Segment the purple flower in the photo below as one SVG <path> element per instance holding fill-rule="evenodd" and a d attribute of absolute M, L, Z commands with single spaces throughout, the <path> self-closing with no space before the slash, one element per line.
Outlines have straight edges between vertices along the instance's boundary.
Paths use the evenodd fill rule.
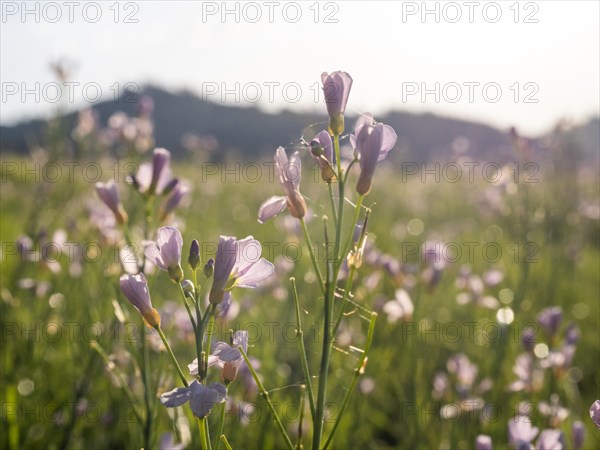
<path fill-rule="evenodd" d="M 238 240 L 234 237 L 221 236 L 219 241 L 214 268 L 213 284 L 209 296 L 209 301 L 214 304 L 219 304 L 224 298 L 225 291 L 229 291 L 235 287 L 248 288 L 256 288 L 263 281 L 271 276 L 274 272 L 274 265 L 261 257 L 262 249 L 261 244 L 251 236 Z"/>
<path fill-rule="evenodd" d="M 335 172 L 333 165 L 335 162 L 335 157 L 331 137 L 327 131 L 323 130 L 314 137 L 310 144 L 312 157 L 318 164 L 321 170 L 321 177 L 326 183 L 330 183 L 335 177 Z"/>
<path fill-rule="evenodd" d="M 213 284 L 209 296 L 209 301 L 214 304 L 220 303 L 223 299 L 225 288 L 232 270 L 235 264 L 237 255 L 237 240 L 235 237 L 221 236 L 219 240 L 214 267 Z"/>
<path fill-rule="evenodd" d="M 113 180 L 106 183 L 97 182 L 95 186 L 97 194 L 105 204 L 113 213 L 118 223 L 121 224 L 127 223 L 128 217 L 121 203 L 118 191 L 117 186 Z"/>
<path fill-rule="evenodd" d="M 538 427 L 532 427 L 530 417 L 519 415 L 509 421 L 509 442 L 514 449 L 528 448 L 531 441 L 535 438 L 539 431 Z"/>
<path fill-rule="evenodd" d="M 537 341 L 535 334 L 535 329 L 532 327 L 526 327 L 523 331 L 521 335 L 521 341 L 525 350 L 531 352 L 534 348 Z"/>
<path fill-rule="evenodd" d="M 197 417 L 202 418 L 206 417 L 214 405 L 224 402 L 227 396 L 227 392 L 226 387 L 219 383 L 213 383 L 207 386 L 201 384 L 196 380 L 191 383 L 189 387 L 176 388 L 171 391 L 164 393 L 160 396 L 160 400 L 163 405 L 167 407 L 175 407 L 180 406 L 189 401 L 192 411 Z"/>
<path fill-rule="evenodd" d="M 347 72 L 337 71 L 330 74 L 326 72 L 321 74 L 321 78 L 328 114 L 330 118 L 329 123 L 329 132 L 333 135 L 341 135 L 344 131 L 344 115 L 349 95 L 353 82 L 352 78 Z"/>
<path fill-rule="evenodd" d="M 387 319 L 389 323 L 394 323 L 399 319 L 410 320 L 414 311 L 414 307 L 409 295 L 404 289 L 397 289 L 395 292 L 395 298 L 387 302 L 383 305 L 383 311 L 388 315 Z"/>
<path fill-rule="evenodd" d="M 580 331 L 578 327 L 573 323 L 571 321 L 567 327 L 565 332 L 566 340 L 566 344 L 569 345 L 576 345 L 579 340 L 580 336 Z"/>
<path fill-rule="evenodd" d="M 600 427 L 600 400 L 596 400 L 591 406 L 589 412 L 590 412 L 590 416 L 592 420 L 599 429 Z"/>
<path fill-rule="evenodd" d="M 140 313 L 148 325 L 152 327 L 156 327 L 160 326 L 160 317 L 157 311 L 152 306 L 146 278 L 143 273 L 135 275 L 122 275 L 120 278 L 120 289 L 125 296 Z"/>
<path fill-rule="evenodd" d="M 458 385 L 461 390 L 469 390 L 472 386 L 478 374 L 478 369 L 477 365 L 473 364 L 466 355 L 461 353 L 455 355 L 448 359 L 447 364 L 448 372 L 456 375 Z"/>
<path fill-rule="evenodd" d="M 493 449 L 492 444 L 492 440 L 490 436 L 484 435 L 478 435 L 475 442 L 476 446 L 476 450 L 491 450 Z"/>
<path fill-rule="evenodd" d="M 390 126 L 374 122 L 372 115 L 368 114 L 364 114 L 359 118 L 355 127 L 354 136 L 351 135 L 350 140 L 351 143 L 360 156 L 359 162 L 361 170 L 356 189 L 359 194 L 364 195 L 368 194 L 370 190 L 373 175 L 378 162 L 384 159 L 395 144 L 398 136 Z"/>
<path fill-rule="evenodd" d="M 195 239 L 191 242 L 188 260 L 188 263 L 192 269 L 192 270 L 196 270 L 200 261 L 200 250 L 198 241 Z"/>
<path fill-rule="evenodd" d="M 244 362 L 243 356 L 238 349 L 240 345 L 247 354 L 248 342 L 248 331 L 236 331 L 233 336 L 231 345 L 225 342 L 219 341 L 213 346 L 212 353 L 208 359 L 208 367 L 215 366 L 222 368 L 222 378 L 225 384 L 227 385 L 234 381 L 241 366 Z M 197 358 L 188 366 L 191 375 L 198 375 L 198 362 Z"/>
<path fill-rule="evenodd" d="M 163 148 L 156 148 L 153 153 L 153 159 L 152 163 L 145 163 L 140 165 L 139 169 L 134 178 L 138 186 L 140 191 L 149 195 L 158 194 L 162 194 L 168 186 L 172 189 L 173 187 L 169 165 L 170 159 L 170 152 Z"/>
<path fill-rule="evenodd" d="M 555 336 L 562 321 L 562 308 L 558 307 L 551 307 L 543 310 L 538 314 L 537 319 L 540 324 L 547 334 L 552 337 Z"/>
<path fill-rule="evenodd" d="M 175 282 L 179 282 L 183 278 L 183 274 L 180 263 L 183 241 L 180 231 L 174 227 L 167 226 L 159 229 L 157 235 L 157 241 L 152 243 L 146 248 L 145 253 L 146 257 L 150 260 L 160 269 L 167 272 Z"/>
<path fill-rule="evenodd" d="M 584 424 L 580 421 L 575 421 L 572 425 L 572 434 L 573 450 L 580 450 L 583 445 L 585 437 L 585 429 Z"/>
<path fill-rule="evenodd" d="M 279 147 L 275 154 L 275 167 L 277 175 L 281 184 L 287 196 L 273 196 L 261 204 L 258 214 L 258 219 L 259 223 L 263 223 L 280 213 L 288 208 L 292 216 L 299 219 L 304 217 L 307 207 L 299 188 L 301 177 L 301 162 L 298 151 L 294 153 L 289 160 L 283 147 Z"/>
<path fill-rule="evenodd" d="M 565 448 L 563 442 L 563 436 L 561 430 L 550 429 L 546 429 L 541 432 L 536 444 L 536 450 L 562 450 Z"/>
<path fill-rule="evenodd" d="M 159 220 L 162 221 L 180 204 L 182 200 L 190 191 L 189 187 L 186 186 L 180 183 L 178 183 L 173 189 L 169 196 L 160 207 L 159 216 Z"/>

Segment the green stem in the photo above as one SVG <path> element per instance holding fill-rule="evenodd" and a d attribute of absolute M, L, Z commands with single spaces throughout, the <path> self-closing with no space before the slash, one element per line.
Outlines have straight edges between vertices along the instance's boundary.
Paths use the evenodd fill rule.
<path fill-rule="evenodd" d="M 222 407 L 220 413 L 218 433 L 216 445 L 216 450 L 220 450 L 221 440 L 221 436 L 223 436 L 223 432 L 224 428 L 225 418 L 226 402 L 223 402 Z"/>
<path fill-rule="evenodd" d="M 145 205 L 144 209 L 145 213 L 144 228 L 143 226 L 144 232 L 144 240 L 149 240 L 149 233 L 150 225 L 152 221 L 152 215 L 153 197 L 146 197 L 145 201 Z M 140 270 L 140 272 L 144 272 L 146 260 L 145 251 L 142 256 L 142 260 Z"/>
<path fill-rule="evenodd" d="M 344 183 L 348 182 L 347 181 L 348 175 L 349 177 L 350 170 L 355 163 L 359 161 L 358 160 L 357 158 L 354 158 L 349 165 L 346 170 L 346 172 L 344 178 Z"/>
<path fill-rule="evenodd" d="M 341 165 L 339 143 L 339 135 L 335 135 L 333 138 L 334 147 L 336 156 L 338 171 L 337 178 L 338 176 L 338 189 L 339 193 L 338 206 L 338 212 L 336 224 L 337 224 L 336 230 L 334 252 L 336 266 L 341 266 L 340 255 L 341 234 L 342 230 L 344 202 L 345 198 L 344 191 L 345 184 L 343 180 L 343 173 Z M 337 269 L 333 271 L 337 272 Z"/>
<path fill-rule="evenodd" d="M 340 325 L 343 315 L 346 301 L 349 295 L 355 275 L 357 270 L 355 266 L 351 266 L 348 277 L 341 302 L 339 311 L 334 325 L 332 329 L 332 335 L 335 336 Z"/>
<path fill-rule="evenodd" d="M 194 331 L 195 331 L 197 327 L 196 322 L 194 319 L 192 312 L 188 304 L 188 301 L 186 295 L 180 282 L 177 282 L 185 307 L 191 322 L 193 326 Z"/>
<path fill-rule="evenodd" d="M 375 324 L 377 315 L 374 311 L 371 315 L 366 344 L 362 357 L 357 367 L 354 372 L 354 375 L 342 402 L 341 406 L 332 430 L 325 443 L 323 450 L 327 449 L 331 443 L 341 420 L 343 414 L 348 404 L 350 397 L 354 390 L 358 380 L 365 371 L 368 358 L 368 354 L 371 346 L 375 328 Z"/>
<path fill-rule="evenodd" d="M 312 385 L 312 380 L 309 369 L 303 337 L 303 332 L 301 322 L 300 308 L 295 278 L 290 278 L 292 286 L 293 295 L 295 307 L 297 327 L 296 334 L 301 363 L 304 374 L 311 415 L 313 421 L 315 417 L 315 407 L 313 390 Z"/>
<path fill-rule="evenodd" d="M 337 213 L 334 196 L 333 191 L 332 184 L 330 181 L 328 184 L 327 182 L 330 200 L 330 204 L 332 212 L 334 223 L 337 223 Z"/>
<path fill-rule="evenodd" d="M 363 201 L 365 195 L 359 195 L 355 208 L 355 211 L 351 229 L 350 230 L 350 235 L 349 235 L 342 254 L 341 253 L 342 260 L 345 258 L 350 250 L 353 240 L 354 232 L 359 219 Z"/>
<path fill-rule="evenodd" d="M 208 356 L 211 352 L 211 344 L 215 318 L 216 305 L 211 304 L 207 312 L 209 316 L 208 326 L 206 328 L 206 364 L 208 364 Z M 204 373 L 207 373 L 207 365 L 204 369 Z"/>
<path fill-rule="evenodd" d="M 208 450 L 212 450 L 212 446 L 210 437 L 210 433 L 208 419 L 206 416 L 203 421 L 204 429 L 205 434 L 207 443 L 207 448 Z"/>
<path fill-rule="evenodd" d="M 159 335 L 168 353 L 171 358 L 174 365 L 185 387 L 188 387 L 188 383 L 178 362 L 160 326 L 156 326 L 155 328 Z"/>
<path fill-rule="evenodd" d="M 313 266 L 318 278 L 322 292 L 325 292 L 324 287 L 324 281 L 314 251 L 312 243 L 304 218 L 299 219 L 301 226 L 309 251 L 309 254 L 312 260 Z"/>
<path fill-rule="evenodd" d="M 249 369 L 258 388 L 260 394 L 266 402 L 269 409 L 285 442 L 288 449 L 293 450 L 294 446 L 291 441 L 270 399 L 269 394 L 265 389 L 263 384 L 250 362 L 246 353 L 243 348 L 239 345 L 238 350 L 242 355 L 248 368 Z"/>
<path fill-rule="evenodd" d="M 204 418 L 198 418 L 200 437 L 201 444 L 201 448 L 204 450 L 208 450 L 210 445 L 207 437 L 206 430 L 206 417 Z"/>
<path fill-rule="evenodd" d="M 221 435 L 220 438 L 220 440 L 222 440 L 224 445 L 226 449 L 227 450 L 233 450 L 227 439 L 225 435 Z"/>
<path fill-rule="evenodd" d="M 327 380 L 331 350 L 331 346 L 330 342 L 331 336 L 330 330 L 332 313 L 333 295 L 335 287 L 332 281 L 332 268 L 330 263 L 327 263 L 327 270 L 326 290 L 324 306 L 324 315 L 323 342 L 319 376 L 319 381 L 316 408 L 316 412 L 314 420 L 313 449 L 319 450 L 322 436 L 324 412 L 326 398 Z"/>
<path fill-rule="evenodd" d="M 141 338 L 143 369 L 141 374 L 144 388 L 144 400 L 146 412 L 146 418 L 143 435 L 144 435 L 144 448 L 150 448 L 150 438 L 152 427 L 152 410 L 150 402 L 150 393 L 149 378 L 150 370 L 149 351 L 145 336 L 146 336 L 146 328 L 143 322 L 140 326 L 141 332 L 140 334 Z"/>

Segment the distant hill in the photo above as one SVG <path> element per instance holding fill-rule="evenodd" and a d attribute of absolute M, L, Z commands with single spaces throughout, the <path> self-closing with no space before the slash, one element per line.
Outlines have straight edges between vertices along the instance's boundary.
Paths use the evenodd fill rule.
<path fill-rule="evenodd" d="M 312 124 L 323 122 L 319 126 L 312 129 L 313 133 L 325 127 L 326 116 L 317 114 L 302 114 L 286 111 L 271 115 L 258 109 L 203 101 L 200 97 L 186 91 L 174 93 L 152 86 L 144 88 L 140 95 L 149 95 L 154 101 L 155 145 L 171 150 L 175 157 L 185 157 L 185 149 L 181 138 L 187 133 L 215 136 L 219 144 L 219 150 L 214 153 L 214 159 L 220 159 L 233 152 L 247 159 L 270 155 L 277 146 L 287 144 L 300 138 L 303 129 Z M 387 123 L 395 129 L 399 137 L 397 159 L 417 162 L 450 159 L 457 154 L 465 154 L 474 159 L 503 162 L 513 159 L 508 133 L 487 125 L 428 114 L 414 114 L 403 112 L 391 112 L 384 116 L 376 116 L 377 120 Z M 0 148 L 4 152 L 24 153 L 30 144 L 43 142 L 46 121 L 35 120 L 8 127 L 0 127 Z M 135 115 L 137 111 L 137 101 L 125 103 L 122 96 L 121 101 L 107 101 L 93 105 L 103 126 L 114 112 L 122 111 L 129 115 Z M 598 118 L 581 127 L 582 139 L 587 149 L 585 155 L 598 155 Z M 76 121 L 77 113 L 72 113 L 65 117 L 71 127 Z M 347 118 L 347 131 L 351 130 L 355 118 Z"/>

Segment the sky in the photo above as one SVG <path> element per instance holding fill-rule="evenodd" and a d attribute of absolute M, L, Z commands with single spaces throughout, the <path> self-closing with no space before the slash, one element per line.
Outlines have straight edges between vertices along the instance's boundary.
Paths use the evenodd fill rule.
<path fill-rule="evenodd" d="M 391 110 L 436 114 L 487 123 L 504 129 L 515 125 L 521 132 L 533 135 L 547 131 L 560 119 L 580 122 L 600 113 L 600 1 L 367 1 L 176 2 L 172 1 L 98 2 L 1 2 L 0 40 L 1 122 L 4 126 L 35 117 L 49 117 L 60 105 L 73 110 L 111 99 L 126 85 L 134 88 L 150 83 L 173 90 L 187 89 L 210 101 L 257 107 L 273 113 L 284 109 L 303 111 L 324 108 L 319 75 L 324 71 L 345 70 L 355 79 L 347 109 L 381 115 Z M 69 87 L 59 90 L 49 64 L 62 59 L 69 68 Z"/>

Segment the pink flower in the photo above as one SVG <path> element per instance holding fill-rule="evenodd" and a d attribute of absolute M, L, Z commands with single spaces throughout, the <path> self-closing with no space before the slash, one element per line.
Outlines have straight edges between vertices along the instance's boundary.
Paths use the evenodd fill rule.
<path fill-rule="evenodd" d="M 157 311 L 152 306 L 146 278 L 142 272 L 141 274 L 133 275 L 125 274 L 120 277 L 120 289 L 125 296 L 140 313 L 148 325 L 152 327 L 156 327 L 160 326 L 160 317 Z"/>
<path fill-rule="evenodd" d="M 150 260 L 160 269 L 169 273 L 172 279 L 177 282 L 181 281 L 183 274 L 180 264 L 183 241 L 180 231 L 174 227 L 167 226 L 159 229 L 157 235 L 157 241 L 152 243 L 146 248 L 145 253 L 146 257 Z"/>
<path fill-rule="evenodd" d="M 237 287 L 246 288 L 255 288 L 274 273 L 274 268 L 273 264 L 261 257 L 262 249 L 261 244 L 251 236 L 238 241 L 235 237 L 221 236 L 218 245 L 214 266 L 213 284 L 209 296 L 209 301 L 214 304 L 219 304 L 224 298 L 225 292 Z"/>
<path fill-rule="evenodd" d="M 261 224 L 265 222 L 288 208 L 292 216 L 299 219 L 304 217 L 307 207 L 299 188 L 301 177 L 301 163 L 299 153 L 295 152 L 289 160 L 283 147 L 279 147 L 275 154 L 275 166 L 277 175 L 282 186 L 287 196 L 273 196 L 261 204 L 258 214 L 258 220 Z"/>
<path fill-rule="evenodd" d="M 118 191 L 117 186 L 113 180 L 106 183 L 97 182 L 95 186 L 98 195 L 104 203 L 113 213 L 118 223 L 121 224 L 127 223 L 128 217 L 121 203 Z"/>
<path fill-rule="evenodd" d="M 339 135 L 343 133 L 344 129 L 344 115 L 353 81 L 351 76 L 347 73 L 342 71 L 337 71 L 330 74 L 323 72 L 321 76 L 326 105 L 330 119 L 329 124 L 329 130 L 332 135 Z"/>
<path fill-rule="evenodd" d="M 364 195 L 368 194 L 371 188 L 372 179 L 378 162 L 384 159 L 395 144 L 398 136 L 390 126 L 380 123 L 375 123 L 372 116 L 368 113 L 362 115 L 356 124 L 354 134 L 350 136 L 350 140 L 351 144 L 359 154 L 359 162 L 361 170 L 357 184 L 356 189 L 359 194 Z"/>

